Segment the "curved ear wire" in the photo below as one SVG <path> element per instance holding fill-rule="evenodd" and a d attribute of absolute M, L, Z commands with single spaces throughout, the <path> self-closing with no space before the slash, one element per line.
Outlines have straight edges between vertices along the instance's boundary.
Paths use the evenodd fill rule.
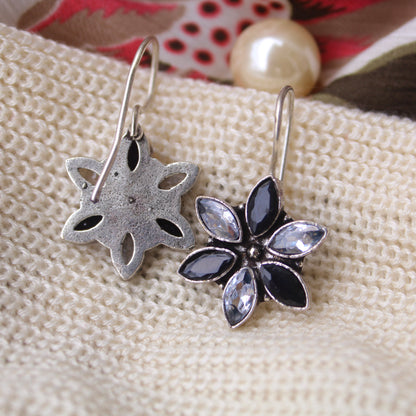
<path fill-rule="evenodd" d="M 294 89 L 290 86 L 285 86 L 280 90 L 276 103 L 273 150 L 270 170 L 270 174 L 275 177 L 276 166 L 277 162 L 277 145 L 280 137 L 282 125 L 283 108 L 286 97 L 288 96 L 289 100 L 288 105 L 286 130 L 279 169 L 279 173 L 277 177 L 279 181 L 283 181 L 285 167 L 289 141 L 290 137 L 291 125 L 294 107 Z"/>
<path fill-rule="evenodd" d="M 136 70 L 149 44 L 152 44 L 152 55 L 151 68 L 148 91 L 145 103 L 141 106 L 136 104 L 133 109 L 132 128 L 131 134 L 133 139 L 137 139 L 140 134 L 138 119 L 138 114 L 145 111 L 152 99 L 155 89 L 155 82 L 159 61 L 159 44 L 155 36 L 148 36 L 142 43 L 136 53 L 129 71 L 124 94 L 113 144 L 103 169 L 92 194 L 91 199 L 92 202 L 98 202 L 101 192 L 112 166 L 113 166 L 120 144 L 122 137 L 122 132 L 124 127 L 128 104 Z"/>

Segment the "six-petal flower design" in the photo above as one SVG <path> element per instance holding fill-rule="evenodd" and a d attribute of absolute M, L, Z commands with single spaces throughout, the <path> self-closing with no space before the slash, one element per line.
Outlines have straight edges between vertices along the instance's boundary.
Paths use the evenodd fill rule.
<path fill-rule="evenodd" d="M 187 162 L 177 162 L 165 166 L 158 160 L 150 156 L 150 148 L 145 136 L 133 139 L 127 135 L 121 141 L 119 150 L 98 202 L 92 202 L 91 198 L 96 179 L 103 169 L 104 163 L 90 158 L 78 157 L 67 160 L 67 171 L 73 182 L 81 191 L 81 208 L 70 216 L 62 231 L 62 238 L 77 243 L 88 243 L 96 240 L 110 249 L 113 263 L 123 279 L 127 280 L 137 271 L 142 262 L 145 251 L 161 244 L 174 248 L 185 249 L 194 246 L 194 236 L 188 221 L 180 214 L 181 204 L 181 196 L 193 186 L 198 174 L 198 166 Z"/>
<path fill-rule="evenodd" d="M 280 182 L 272 176 L 266 176 L 251 191 L 247 203 L 234 208 L 219 200 L 211 197 L 198 197 L 196 201 L 196 209 L 199 221 L 211 238 L 207 246 L 192 253 L 184 260 L 178 271 L 185 279 L 194 282 L 215 281 L 223 287 L 223 309 L 229 325 L 234 328 L 246 322 L 253 312 L 258 302 L 271 299 L 285 306 L 301 309 L 307 309 L 309 305 L 308 291 L 300 274 L 304 257 L 319 246 L 328 234 L 326 228 L 310 221 L 293 221 L 282 208 L 282 194 Z"/>

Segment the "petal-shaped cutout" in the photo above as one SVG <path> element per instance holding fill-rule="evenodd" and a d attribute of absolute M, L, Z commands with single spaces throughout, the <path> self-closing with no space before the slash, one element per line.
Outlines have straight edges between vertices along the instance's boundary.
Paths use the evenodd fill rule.
<path fill-rule="evenodd" d="M 160 218 L 157 218 L 156 221 L 160 228 L 167 233 L 175 237 L 183 237 L 182 231 L 172 222 L 168 220 Z"/>
<path fill-rule="evenodd" d="M 124 264 L 128 264 L 132 259 L 134 254 L 135 248 L 134 241 L 133 237 L 131 233 L 127 233 L 124 238 L 121 244 L 122 244 L 122 256 Z"/>
<path fill-rule="evenodd" d="M 77 243 L 88 243 L 98 239 L 97 238 L 104 223 L 102 215 L 92 213 L 87 213 L 81 208 L 71 215 L 66 222 L 60 236 L 65 240 Z"/>
<path fill-rule="evenodd" d="M 75 224 L 74 230 L 77 231 L 86 231 L 91 229 L 95 227 L 103 220 L 103 216 L 101 215 L 94 215 L 83 219 L 76 226 Z"/>
<path fill-rule="evenodd" d="M 186 174 L 182 172 L 178 172 L 180 173 L 174 173 L 166 177 L 160 181 L 158 185 L 159 189 L 165 190 L 169 190 L 173 188 L 179 184 L 186 178 Z"/>
<path fill-rule="evenodd" d="M 259 236 L 267 232 L 272 226 L 276 220 L 281 210 L 281 192 L 277 180 L 271 176 L 264 178 L 254 187 L 249 196 L 246 206 L 246 218 L 249 229 L 254 236 Z"/>
<path fill-rule="evenodd" d="M 257 283 L 252 269 L 248 267 L 244 267 L 234 274 L 226 284 L 223 295 L 223 307 L 224 313 L 229 324 L 233 328 L 239 326 L 245 322 L 251 315 L 257 303 L 258 296 L 257 291 Z"/>
<path fill-rule="evenodd" d="M 131 140 L 131 145 L 130 143 L 129 149 L 127 153 L 127 160 L 128 166 L 131 171 L 134 171 L 138 165 L 140 160 L 139 153 L 139 149 L 136 140 Z"/>
<path fill-rule="evenodd" d="M 285 258 L 296 258 L 303 257 L 318 247 L 323 241 L 326 238 L 327 232 L 326 228 L 312 222 L 304 221 L 294 221 L 283 226 L 276 231 L 270 239 L 268 243 L 268 248 L 272 253 Z"/>
<path fill-rule="evenodd" d="M 113 165 L 112 172 L 123 177 L 129 175 L 133 172 L 137 173 L 142 165 L 141 161 L 147 161 L 150 157 L 150 147 L 148 142 L 144 135 L 139 139 L 132 139 L 128 131 L 123 137 L 120 143 L 119 148 Z"/>
<path fill-rule="evenodd" d="M 194 282 L 215 281 L 226 275 L 233 267 L 236 261 L 236 255 L 231 250 L 210 247 L 194 251 L 185 259 L 179 268 L 178 273 L 188 280 Z"/>
<path fill-rule="evenodd" d="M 71 179 L 76 186 L 80 189 L 86 189 L 89 185 L 92 186 L 94 185 L 92 178 L 95 173 L 98 177 L 101 172 L 103 168 L 103 163 L 90 158 L 84 157 L 78 157 L 74 158 L 66 159 L 66 165 L 67 171 Z"/>
<path fill-rule="evenodd" d="M 99 175 L 99 174 L 89 169 L 83 168 L 78 168 L 78 170 L 81 176 L 86 180 L 88 184 L 95 186 L 96 182 L 98 181 Z M 84 183 L 83 187 L 85 188 L 86 185 Z"/>
<path fill-rule="evenodd" d="M 158 244 L 163 244 L 170 247 L 178 249 L 188 249 L 194 246 L 195 242 L 193 231 L 188 221 L 181 215 L 177 214 L 178 215 L 167 215 L 163 218 L 156 219 L 157 225 L 154 230 L 155 236 L 158 236 L 159 240 Z"/>
<path fill-rule="evenodd" d="M 161 176 L 158 182 L 158 187 L 161 189 L 177 193 L 181 195 L 187 192 L 192 187 L 196 180 L 199 172 L 198 166 L 192 163 L 188 162 L 177 162 L 167 165 L 163 170 L 163 176 Z M 171 181 L 176 178 L 176 183 L 165 185 L 169 180 Z"/>
<path fill-rule="evenodd" d="M 265 287 L 266 291 L 271 298 L 280 303 L 286 306 L 306 309 L 309 305 L 308 295 L 306 287 L 300 275 L 288 266 L 282 263 L 274 262 L 266 262 L 261 264 L 259 269 L 261 278 Z"/>
<path fill-rule="evenodd" d="M 229 206 L 225 203 L 215 198 L 209 197 L 198 197 L 196 200 L 196 209 L 198 217 L 202 225 L 208 234 L 219 240 L 234 243 L 241 242 L 242 238 L 242 228 L 238 217 L 234 209 Z"/>
<path fill-rule="evenodd" d="M 130 279 L 140 267 L 144 256 L 144 251 L 138 242 L 133 233 L 127 233 L 124 235 L 120 234 L 118 237 L 119 244 L 115 244 L 110 248 L 112 261 L 114 266 L 124 281 Z"/>

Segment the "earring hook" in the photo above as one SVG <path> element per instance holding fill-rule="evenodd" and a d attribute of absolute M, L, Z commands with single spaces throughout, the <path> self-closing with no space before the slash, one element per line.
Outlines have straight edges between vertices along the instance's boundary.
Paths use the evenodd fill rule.
<path fill-rule="evenodd" d="M 91 197 L 92 202 L 98 202 L 102 189 L 108 177 L 108 175 L 113 165 L 121 142 L 123 129 L 125 122 L 127 110 L 136 70 L 143 57 L 143 56 L 150 43 L 152 46 L 152 53 L 150 74 L 148 90 L 146 99 L 143 105 L 134 105 L 133 110 L 131 128 L 131 134 L 135 139 L 140 133 L 140 127 L 138 121 L 139 115 L 145 111 L 149 105 L 153 97 L 155 89 L 155 84 L 156 76 L 159 64 L 159 44 L 157 38 L 153 36 L 147 36 L 139 47 L 135 55 L 128 75 L 116 130 L 115 136 L 111 150 L 103 169 L 98 179 Z"/>
<path fill-rule="evenodd" d="M 288 96 L 287 123 L 281 158 L 278 177 L 279 181 L 283 181 L 285 167 L 289 141 L 290 137 L 291 125 L 294 107 L 294 89 L 290 86 L 285 86 L 280 91 L 276 103 L 273 148 L 272 159 L 270 169 L 271 175 L 274 176 L 276 171 L 277 159 L 278 154 L 277 145 L 281 134 L 283 110 L 285 100 Z"/>

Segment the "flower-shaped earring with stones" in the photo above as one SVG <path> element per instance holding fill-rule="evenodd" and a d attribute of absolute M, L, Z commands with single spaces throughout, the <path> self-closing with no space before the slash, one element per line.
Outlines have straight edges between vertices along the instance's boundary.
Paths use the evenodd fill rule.
<path fill-rule="evenodd" d="M 236 207 L 230 207 L 227 203 L 211 197 L 198 197 L 196 201 L 196 211 L 200 222 L 210 238 L 207 246 L 192 253 L 184 260 L 178 271 L 185 279 L 196 283 L 214 281 L 224 288 L 223 297 L 223 311 L 230 326 L 234 328 L 246 322 L 259 302 L 271 299 L 286 307 L 301 309 L 307 309 L 310 302 L 307 288 L 300 274 L 304 257 L 317 248 L 327 236 L 326 228 L 310 221 L 295 221 L 283 210 L 283 200 L 282 183 L 293 109 L 294 94 L 292 87 L 284 87 L 278 96 L 276 111 L 275 136 L 271 168 L 271 174 L 260 180 L 251 192 L 246 203 Z M 278 179 L 273 175 L 276 169 L 277 149 L 276 144 L 280 135 L 283 106 L 285 97 L 289 97 L 288 119 Z"/>

